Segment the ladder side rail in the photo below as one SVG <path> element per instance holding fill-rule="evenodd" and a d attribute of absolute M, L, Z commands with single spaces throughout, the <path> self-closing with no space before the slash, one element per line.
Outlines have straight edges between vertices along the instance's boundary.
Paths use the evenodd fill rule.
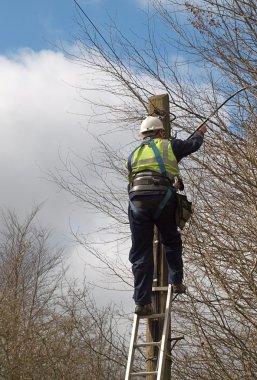
<path fill-rule="evenodd" d="M 170 324 L 171 310 L 172 298 L 173 290 L 172 292 L 172 287 L 169 283 L 166 302 L 165 315 L 161 344 L 159 354 L 158 367 L 158 371 L 157 380 L 162 380 L 163 378 L 163 374 L 166 356 L 167 345 L 168 337 L 168 333 Z"/>
<path fill-rule="evenodd" d="M 129 351 L 127 364 L 125 376 L 125 380 L 129 380 L 130 379 L 130 375 L 132 371 L 132 365 L 133 367 L 135 349 L 134 345 L 137 338 L 139 323 L 139 317 L 136 313 L 134 316 L 133 325 L 131 336 Z"/>

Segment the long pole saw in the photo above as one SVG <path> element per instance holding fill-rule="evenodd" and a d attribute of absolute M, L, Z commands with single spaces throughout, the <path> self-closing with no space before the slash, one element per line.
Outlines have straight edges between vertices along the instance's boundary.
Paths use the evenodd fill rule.
<path fill-rule="evenodd" d="M 257 84 L 253 85 L 249 85 L 242 88 L 238 90 L 227 98 L 227 99 L 214 110 L 197 128 L 187 139 L 190 139 L 194 134 L 196 132 L 206 123 L 217 113 L 219 109 L 220 109 L 230 100 L 235 96 L 241 92 L 244 91 L 249 90 L 247 89 L 257 87 Z"/>

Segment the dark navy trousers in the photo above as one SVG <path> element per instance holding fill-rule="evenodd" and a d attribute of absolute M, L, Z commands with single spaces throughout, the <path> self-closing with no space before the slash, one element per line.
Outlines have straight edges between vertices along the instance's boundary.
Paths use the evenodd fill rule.
<path fill-rule="evenodd" d="M 173 193 L 168 203 L 162 211 L 158 219 L 153 219 L 157 208 L 145 209 L 141 208 L 133 211 L 130 205 L 128 210 L 129 220 L 132 237 L 132 245 L 129 256 L 129 259 L 132 265 L 132 270 L 134 277 L 134 300 L 137 305 L 151 304 L 151 298 L 154 266 L 153 259 L 153 244 L 154 224 L 158 228 L 160 236 L 160 240 L 163 245 L 168 268 L 168 281 L 170 284 L 175 283 L 182 283 L 183 277 L 182 245 L 181 236 L 177 228 L 175 220 L 176 197 Z M 137 197 L 132 201 L 143 199 Z"/>

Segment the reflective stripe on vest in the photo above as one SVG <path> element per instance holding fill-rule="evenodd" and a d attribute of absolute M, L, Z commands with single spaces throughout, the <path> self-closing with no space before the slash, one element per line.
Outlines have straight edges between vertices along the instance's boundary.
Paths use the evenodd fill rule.
<path fill-rule="evenodd" d="M 132 157 L 131 162 L 131 168 L 133 174 L 146 170 L 150 170 L 160 172 L 160 168 L 155 155 L 152 148 L 149 145 L 145 144 L 136 149 Z M 172 149 L 170 141 L 165 139 L 153 139 L 154 143 L 159 151 L 164 163 L 168 176 L 171 177 L 179 174 L 179 171 L 177 161 Z"/>

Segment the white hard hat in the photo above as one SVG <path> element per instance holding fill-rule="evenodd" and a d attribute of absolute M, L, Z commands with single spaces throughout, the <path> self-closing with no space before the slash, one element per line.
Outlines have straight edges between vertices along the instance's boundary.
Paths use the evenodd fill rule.
<path fill-rule="evenodd" d="M 161 130 L 165 130 L 162 121 L 158 118 L 160 117 L 149 116 L 145 118 L 141 124 L 140 131 L 142 133 L 144 133 L 148 131 Z"/>

